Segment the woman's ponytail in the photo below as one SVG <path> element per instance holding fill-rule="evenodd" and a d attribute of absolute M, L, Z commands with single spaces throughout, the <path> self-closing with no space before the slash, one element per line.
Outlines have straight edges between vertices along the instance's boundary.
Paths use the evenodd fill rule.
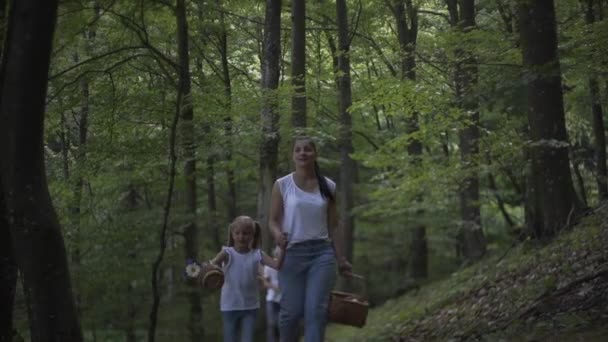
<path fill-rule="evenodd" d="M 334 196 L 330 189 L 326 179 L 321 173 L 319 165 L 317 161 L 315 160 L 314 164 L 315 174 L 316 174 L 320 192 L 323 198 L 326 198 L 332 201 L 334 200 Z"/>

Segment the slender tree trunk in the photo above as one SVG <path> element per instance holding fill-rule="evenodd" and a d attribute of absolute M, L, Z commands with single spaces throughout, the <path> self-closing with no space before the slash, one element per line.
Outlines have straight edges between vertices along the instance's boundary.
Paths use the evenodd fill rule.
<path fill-rule="evenodd" d="M 85 168 L 87 149 L 87 141 L 89 121 L 90 103 L 90 93 L 88 76 L 83 76 L 79 83 L 79 89 L 81 93 L 81 100 L 79 113 L 77 122 L 78 134 L 77 140 L 78 144 L 75 156 L 75 171 L 71 174 L 76 177 L 72 184 L 73 192 L 73 198 L 69 209 L 70 215 L 70 227 L 71 235 L 70 239 L 72 249 L 71 253 L 73 280 L 74 278 L 74 287 L 77 309 L 80 316 L 82 308 L 79 279 L 80 279 L 81 259 L 81 252 L 80 248 L 81 242 L 81 204 L 84 181 L 83 171 Z M 84 40 L 85 50 L 88 54 L 92 45 L 95 35 L 95 31 L 84 32 Z M 74 55 L 74 63 L 80 62 L 80 55 L 77 51 Z M 65 148 L 66 155 L 70 152 Z M 99 12 L 96 13 L 98 17 Z"/>
<path fill-rule="evenodd" d="M 297 131 L 307 126 L 306 85 L 306 32 L 305 19 L 306 11 L 305 0 L 292 0 L 291 16 L 292 22 L 292 68 L 291 72 L 293 89 L 294 93 L 292 99 L 292 127 Z"/>
<path fill-rule="evenodd" d="M 272 187 L 277 176 L 278 148 L 280 139 L 278 125 L 279 120 L 278 105 L 278 96 L 276 92 L 279 86 L 281 45 L 280 38 L 281 30 L 280 26 L 281 20 L 281 10 L 282 4 L 281 0 L 266 0 L 266 10 L 265 21 L 261 87 L 263 95 L 263 102 L 260 117 L 262 136 L 260 148 L 259 181 L 258 186 L 257 219 L 265 232 L 268 228 L 268 214 Z M 271 247 L 270 234 L 263 234 L 263 246 L 268 252 Z"/>
<path fill-rule="evenodd" d="M 350 55 L 350 35 L 347 6 L 346 0 L 336 0 L 336 7 L 338 30 L 338 49 L 337 53 L 338 71 L 337 82 L 339 94 L 339 101 L 338 105 L 340 114 L 339 141 L 340 157 L 340 185 L 341 189 L 338 194 L 339 198 L 339 211 L 340 223 L 344 232 L 345 246 L 345 256 L 349 261 L 353 261 L 354 251 L 354 239 L 355 223 L 352 211 L 354 207 L 354 186 L 357 175 L 357 163 L 350 157 L 354 150 L 352 139 L 352 116 L 349 110 L 352 104 L 351 76 Z"/>
<path fill-rule="evenodd" d="M 232 167 L 233 147 L 232 143 L 233 139 L 233 123 L 231 110 L 232 108 L 232 94 L 231 79 L 228 61 L 227 32 L 224 17 L 224 12 L 220 11 L 220 31 L 218 37 L 218 41 L 219 51 L 221 58 L 222 81 L 224 85 L 224 107 L 227 114 L 224 119 L 225 138 L 226 144 L 225 148 L 227 183 L 228 194 L 227 209 L 228 218 L 231 219 L 238 215 L 237 202 L 236 180 L 233 165 Z M 218 0 L 218 7 L 221 7 L 221 1 Z"/>
<path fill-rule="evenodd" d="M 528 125 L 531 142 L 528 147 L 530 162 L 530 174 L 528 188 L 527 225 L 532 234 L 537 238 L 550 238 L 569 223 L 579 207 L 574 190 L 571 176 L 568 149 L 569 144 L 565 124 L 560 64 L 557 53 L 557 37 L 554 5 L 553 0 L 524 1 L 520 0 L 518 6 L 523 62 L 527 84 Z"/>
<path fill-rule="evenodd" d="M 191 95 L 191 78 L 189 66 L 189 56 L 188 25 L 186 15 L 185 0 L 177 0 L 176 7 L 178 51 L 179 67 L 179 91 L 181 100 L 178 104 L 180 110 L 182 147 L 182 155 L 184 159 L 185 197 L 185 208 L 189 219 L 184 231 L 185 247 L 185 259 L 198 259 L 198 229 L 196 219 L 197 202 L 196 183 L 196 149 L 193 116 L 193 107 Z M 192 342 L 203 340 L 204 334 L 202 319 L 202 307 L 200 295 L 196 282 L 191 281 L 188 288 L 189 314 L 188 328 Z"/>
<path fill-rule="evenodd" d="M 159 249 L 156 257 L 152 264 L 152 275 L 151 279 L 152 295 L 152 304 L 149 316 L 148 334 L 147 335 L 148 342 L 154 342 L 156 338 L 156 331 L 158 319 L 158 314 L 160 303 L 160 297 L 159 282 L 161 265 L 167 248 L 167 234 L 173 199 L 175 182 L 177 158 L 176 151 L 177 130 L 183 107 L 182 93 L 178 90 L 175 113 L 170 126 L 168 155 L 169 159 L 168 167 L 169 175 L 167 193 L 163 209 L 163 216 L 162 225 L 159 232 Z"/>
<path fill-rule="evenodd" d="M 83 337 L 77 315 L 68 268 L 67 255 L 58 219 L 49 194 L 44 161 L 44 114 L 50 58 L 58 4 L 56 0 L 21 0 L 11 2 L 11 12 L 9 20 L 7 40 L 4 51 L 0 83 L 0 154 L 2 162 L 0 175 L 2 190 L 10 224 L 10 239 L 16 262 L 23 277 L 24 293 L 28 301 L 31 341 L 82 341 Z"/>
<path fill-rule="evenodd" d="M 589 91 L 591 103 L 593 120 L 592 121 L 595 144 L 596 178 L 600 200 L 608 199 L 608 176 L 606 154 L 606 140 L 603 113 L 598 79 L 594 70 L 590 70 L 589 75 Z M 594 4 L 595 0 L 586 0 L 585 16 L 585 20 L 588 25 L 592 25 L 595 21 L 595 13 Z"/>
<path fill-rule="evenodd" d="M 499 209 L 509 228 L 513 228 L 515 225 L 515 223 L 511 217 L 506 209 L 504 201 L 500 195 L 496 183 L 495 178 L 493 174 L 489 173 L 488 178 L 489 190 L 492 191 L 497 201 Z"/>
<path fill-rule="evenodd" d="M 486 243 L 481 224 L 479 185 L 479 114 L 478 103 L 474 88 L 477 82 L 478 69 L 476 60 L 470 51 L 459 48 L 456 52 L 455 79 L 456 95 L 458 103 L 465 116 L 465 127 L 459 131 L 459 141 L 462 166 L 466 173 L 459 190 L 461 219 L 462 223 L 459 234 L 462 254 L 466 259 L 473 260 L 480 259 L 486 252 Z M 452 26 L 466 34 L 476 27 L 475 16 L 475 5 L 474 0 L 460 0 L 456 5 L 456 1 L 449 1 L 448 6 L 452 20 Z"/>
<path fill-rule="evenodd" d="M 207 220 L 207 226 L 212 237 L 215 249 L 215 250 L 219 250 L 223 243 L 217 222 L 217 206 L 215 184 L 215 155 L 210 155 L 206 157 L 205 165 L 206 175 L 205 177 L 207 189 L 207 204 L 209 212 Z M 205 134 L 210 135 L 210 128 L 204 129 Z"/>
<path fill-rule="evenodd" d="M 397 0 L 390 6 L 395 17 L 397 26 L 397 31 L 401 55 L 401 80 L 404 82 L 411 82 L 415 83 L 417 81 L 415 56 L 418 30 L 418 9 L 411 0 Z M 426 237 L 426 228 L 421 219 L 424 213 L 422 210 L 418 210 L 414 219 L 415 225 L 412 229 L 410 243 L 410 258 L 408 258 L 408 265 L 407 278 L 422 279 L 427 277 L 428 273 L 428 249 Z M 407 146 L 407 150 L 414 167 L 420 164 L 422 153 L 422 143 L 417 139 L 410 139 Z M 415 134 L 419 129 L 418 116 L 418 112 L 414 111 L 408 119 L 406 129 L 408 134 Z M 413 201 L 420 203 L 423 199 L 421 194 L 417 194 Z"/>
<path fill-rule="evenodd" d="M 217 154 L 212 149 L 208 149 L 205 159 L 205 182 L 207 189 L 207 205 L 208 211 L 206 223 L 208 233 L 211 238 L 212 245 L 212 249 L 219 250 L 223 243 L 217 221 L 218 211 L 217 207 L 215 179 L 215 162 L 217 158 Z M 202 128 L 204 136 L 204 141 L 209 147 L 213 142 L 213 137 L 210 122 L 203 122 Z M 201 0 L 198 0 L 198 20 L 202 23 L 205 18 L 203 15 L 206 2 Z M 197 71 L 200 77 L 204 80 L 204 76 L 202 60 L 198 57 L 196 61 Z M 203 41 L 208 38 L 205 34 L 198 38 Z"/>

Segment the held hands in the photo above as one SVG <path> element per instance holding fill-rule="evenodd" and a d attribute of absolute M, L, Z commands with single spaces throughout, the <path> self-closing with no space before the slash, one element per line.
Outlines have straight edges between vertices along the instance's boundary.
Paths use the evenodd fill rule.
<path fill-rule="evenodd" d="M 285 250 L 287 246 L 288 242 L 288 234 L 284 232 L 279 232 L 275 231 L 273 233 L 276 244 L 283 250 Z"/>

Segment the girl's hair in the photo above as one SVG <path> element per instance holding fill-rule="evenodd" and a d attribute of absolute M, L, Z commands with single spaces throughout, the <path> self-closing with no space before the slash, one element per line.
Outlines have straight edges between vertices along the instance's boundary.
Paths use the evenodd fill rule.
<path fill-rule="evenodd" d="M 252 249 L 257 249 L 259 245 L 261 237 L 261 227 L 259 223 L 248 216 L 243 215 L 243 216 L 237 216 L 229 226 L 227 246 L 231 247 L 235 245 L 234 240 L 232 236 L 232 233 L 235 228 L 241 226 L 250 227 L 254 230 L 254 235 L 253 240 L 251 246 Z"/>
<path fill-rule="evenodd" d="M 315 159 L 314 164 L 314 169 L 317 179 L 319 187 L 320 192 L 323 198 L 326 198 L 333 202 L 334 196 L 331 191 L 327 182 L 326 178 L 322 175 L 321 170 L 317 161 Z M 317 148 L 315 143 L 312 138 L 304 136 L 302 137 L 295 137 L 294 143 L 297 141 L 307 141 L 312 147 L 315 152 L 317 152 Z"/>

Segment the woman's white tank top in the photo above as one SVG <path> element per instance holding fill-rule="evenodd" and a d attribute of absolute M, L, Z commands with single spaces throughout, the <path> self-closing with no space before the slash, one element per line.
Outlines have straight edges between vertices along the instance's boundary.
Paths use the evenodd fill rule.
<path fill-rule="evenodd" d="M 301 189 L 296 185 L 292 173 L 277 180 L 283 201 L 283 217 L 282 228 L 283 232 L 288 233 L 289 245 L 300 242 L 317 239 L 329 239 L 328 228 L 328 221 L 327 212 L 329 199 L 323 197 L 320 192 L 318 187 L 314 192 L 308 192 Z M 335 193 L 335 182 L 325 176 L 329 188 L 332 193 Z"/>

